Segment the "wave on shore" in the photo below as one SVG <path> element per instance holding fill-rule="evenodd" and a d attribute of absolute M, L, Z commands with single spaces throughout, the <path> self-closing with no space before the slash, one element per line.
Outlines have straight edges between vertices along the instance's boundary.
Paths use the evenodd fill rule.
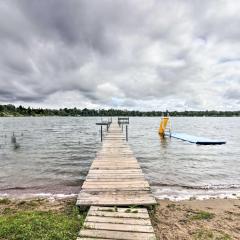
<path fill-rule="evenodd" d="M 185 200 L 192 199 L 198 199 L 223 198 L 234 198 L 232 199 L 240 198 L 240 185 L 222 185 L 200 186 L 185 186 L 162 184 L 152 184 L 151 188 L 154 195 L 157 199 L 167 199 L 175 201 Z M 36 198 L 40 198 L 59 199 L 63 198 L 76 197 L 81 188 L 81 185 L 77 186 L 59 186 L 37 187 L 20 187 L 0 189 L 0 198 L 4 197 L 21 199 Z"/>
<path fill-rule="evenodd" d="M 187 187 L 177 186 L 166 186 L 166 185 L 161 187 L 157 186 L 152 186 L 152 191 L 156 198 L 161 199 L 167 199 L 177 201 L 192 199 L 198 199 L 200 200 L 214 198 L 234 198 L 232 199 L 240 198 L 240 186 L 234 185 L 228 188 L 227 188 L 223 186 L 219 187 L 215 186 L 197 187 L 191 187 L 185 186 Z"/>

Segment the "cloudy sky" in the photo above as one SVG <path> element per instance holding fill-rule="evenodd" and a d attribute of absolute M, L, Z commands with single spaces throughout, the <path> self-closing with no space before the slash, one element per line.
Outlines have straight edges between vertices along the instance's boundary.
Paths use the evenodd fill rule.
<path fill-rule="evenodd" d="M 226 110 L 240 110 L 240 0 L 234 0 L 97 0 L 0 0 L 0 104 L 12 103 L 16 105 L 21 104 L 25 106 L 58 108 L 65 107 L 117 108 L 147 110 L 203 110 L 207 109 Z"/>

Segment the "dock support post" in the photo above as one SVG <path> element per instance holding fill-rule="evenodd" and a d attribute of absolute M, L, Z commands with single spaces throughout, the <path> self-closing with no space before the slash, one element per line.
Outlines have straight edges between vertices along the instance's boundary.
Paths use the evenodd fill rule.
<path fill-rule="evenodd" d="M 128 141 L 128 126 L 126 124 L 126 141 Z"/>
<path fill-rule="evenodd" d="M 103 136 L 102 126 L 101 124 L 101 143 L 103 139 L 103 137 L 102 134 Z"/>

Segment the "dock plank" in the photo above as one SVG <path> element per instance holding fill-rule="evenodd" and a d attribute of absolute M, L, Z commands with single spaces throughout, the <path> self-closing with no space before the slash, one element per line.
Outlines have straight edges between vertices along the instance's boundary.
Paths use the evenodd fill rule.
<path fill-rule="evenodd" d="M 108 230 L 90 229 L 85 229 L 80 232 L 80 236 L 84 237 L 88 237 L 95 238 L 95 239 L 99 237 L 104 239 L 109 239 L 134 240 L 155 240 L 155 234 L 153 233 L 132 232 L 114 231 Z"/>
<path fill-rule="evenodd" d="M 151 225 L 151 223 L 149 219 L 141 219 L 123 218 L 106 217 L 96 216 L 88 216 L 86 219 L 87 222 L 96 222 L 111 223 L 128 224 L 146 225 Z"/>
<path fill-rule="evenodd" d="M 137 210 L 138 213 L 147 213 L 149 212 L 145 209 L 147 208 L 134 208 L 136 207 L 132 208 L 134 207 L 130 208 L 118 207 L 117 210 L 117 212 L 126 212 L 128 210 Z M 110 210 L 112 211 L 116 211 L 116 207 L 109 207 L 95 206 L 91 206 L 90 212 L 93 211 L 101 211 L 105 212 Z"/>
<path fill-rule="evenodd" d="M 130 232 L 138 232 L 136 231 L 147 233 L 152 233 L 153 231 L 152 226 L 146 225 L 139 225 L 141 226 L 134 224 L 130 224 L 132 225 L 114 223 L 107 223 L 89 222 L 85 222 L 84 224 L 84 228 L 98 229 L 103 230 L 119 231 Z"/>
<path fill-rule="evenodd" d="M 150 187 L 147 182 L 139 183 L 135 183 L 135 184 L 127 182 L 111 182 L 113 183 L 105 182 L 88 182 L 88 181 L 83 184 L 82 189 L 87 188 L 100 188 L 98 189 L 105 188 L 118 188 L 116 187 L 123 188 L 129 188 L 134 187 L 141 188 L 148 188 Z"/>

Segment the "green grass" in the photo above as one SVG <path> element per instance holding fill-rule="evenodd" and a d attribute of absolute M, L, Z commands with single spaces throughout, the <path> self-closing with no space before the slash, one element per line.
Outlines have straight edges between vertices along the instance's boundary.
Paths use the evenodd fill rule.
<path fill-rule="evenodd" d="M 204 211 L 200 211 L 192 213 L 189 217 L 190 220 L 209 220 L 213 218 L 215 216 L 213 215 L 215 214 Z"/>
<path fill-rule="evenodd" d="M 199 231 L 198 229 L 194 235 L 194 239 L 197 240 L 231 240 L 232 238 L 227 234 L 223 232 L 219 231 L 220 232 L 210 230 L 208 229 L 199 229 Z"/>
<path fill-rule="evenodd" d="M 66 207 L 63 211 L 51 211 L 27 210 L 23 209 L 15 211 L 5 211 L 3 215 L 0 215 L 0 239 L 3 240 L 76 240 L 79 230 L 83 223 L 84 219 L 84 215 L 78 215 L 78 211 L 75 207 L 71 205 Z"/>
<path fill-rule="evenodd" d="M 204 240 L 213 239 L 213 232 L 209 230 L 203 229 L 198 230 L 194 235 L 194 238 L 197 240 Z"/>
<path fill-rule="evenodd" d="M 0 204 L 3 205 L 9 204 L 11 201 L 10 200 L 6 198 L 2 198 L 1 200 L 0 198 Z"/>
<path fill-rule="evenodd" d="M 138 210 L 133 209 L 129 208 L 125 210 L 125 213 L 138 213 Z"/>

